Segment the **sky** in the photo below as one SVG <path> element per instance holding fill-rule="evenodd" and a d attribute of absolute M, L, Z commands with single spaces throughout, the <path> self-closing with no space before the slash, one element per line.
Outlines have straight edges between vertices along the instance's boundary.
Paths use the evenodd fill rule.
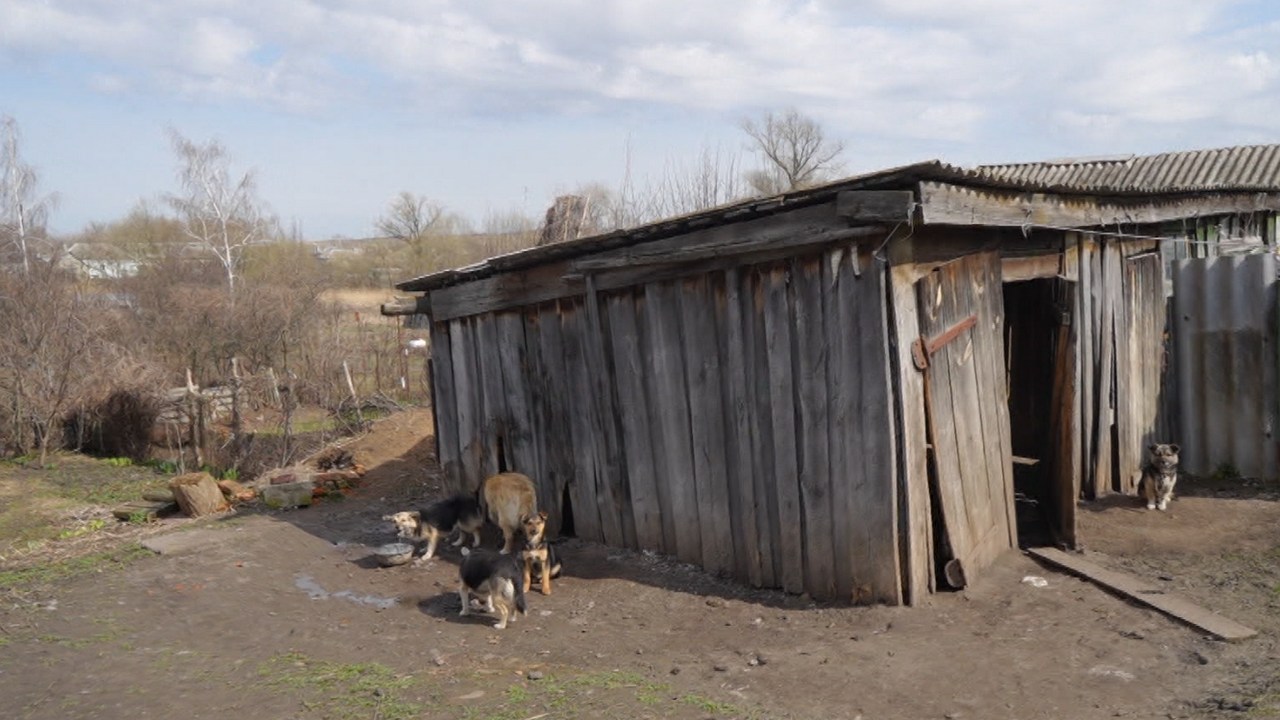
<path fill-rule="evenodd" d="M 793 107 L 845 144 L 842 175 L 851 175 L 934 158 L 965 165 L 1207 148 L 1280 141 L 1280 4 L 1264 0 L 848 0 L 844 2 L 745 0 L 131 0 L 0 0 L 0 109 L 21 127 L 23 159 L 40 174 L 40 190 L 58 195 L 50 230 L 63 235 L 121 218 L 141 201 L 161 209 L 163 195 L 177 191 L 177 164 L 168 131 L 199 142 L 217 140 L 226 147 L 238 172 L 255 172 L 260 196 L 286 228 L 297 227 L 306 238 L 367 237 L 398 192 L 421 194 L 482 226 L 485 216 L 516 211 L 539 218 L 554 196 L 588 183 L 644 184 L 709 149 L 729 155 L 746 152 L 741 120 Z"/>

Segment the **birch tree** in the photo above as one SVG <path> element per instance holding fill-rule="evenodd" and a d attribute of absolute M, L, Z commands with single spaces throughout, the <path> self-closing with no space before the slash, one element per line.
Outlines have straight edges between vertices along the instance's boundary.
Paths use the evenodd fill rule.
<path fill-rule="evenodd" d="M 250 170 L 237 177 L 233 176 L 227 151 L 219 141 L 211 140 L 203 144 L 192 141 L 171 130 L 171 142 L 178 160 L 180 193 L 168 197 L 168 202 L 178 213 L 188 237 L 209 250 L 216 258 L 224 270 L 229 295 L 234 298 L 246 248 L 267 238 L 276 223 L 258 196 L 254 173 Z"/>
<path fill-rule="evenodd" d="M 24 162 L 20 152 L 20 132 L 15 119 L 6 115 L 0 117 L 0 240 L 13 247 L 19 256 L 23 274 L 29 274 L 31 270 L 31 243 L 38 233 L 42 233 L 49 212 L 55 200 L 53 196 L 37 197 L 38 176 L 34 168 Z"/>
<path fill-rule="evenodd" d="M 746 174 L 747 183 L 760 195 L 774 195 L 813 186 L 829 179 L 840 170 L 839 157 L 845 148 L 842 141 L 830 139 L 817 121 L 792 109 L 779 113 L 768 112 L 760 119 L 744 119 L 740 128 L 749 136 L 748 147 L 760 157 L 763 167 Z"/>

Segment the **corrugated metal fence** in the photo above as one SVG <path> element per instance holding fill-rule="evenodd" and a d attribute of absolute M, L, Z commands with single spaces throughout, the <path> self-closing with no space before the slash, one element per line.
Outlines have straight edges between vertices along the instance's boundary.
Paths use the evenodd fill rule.
<path fill-rule="evenodd" d="M 1209 474 L 1228 464 L 1245 477 L 1276 478 L 1279 446 L 1276 441 L 1277 409 L 1280 405 L 1280 391 L 1277 387 L 1280 359 L 1277 355 L 1277 275 L 1275 255 L 1265 254 L 1175 261 L 1173 269 L 1174 303 L 1173 324 L 1182 467 L 1192 474 Z"/>

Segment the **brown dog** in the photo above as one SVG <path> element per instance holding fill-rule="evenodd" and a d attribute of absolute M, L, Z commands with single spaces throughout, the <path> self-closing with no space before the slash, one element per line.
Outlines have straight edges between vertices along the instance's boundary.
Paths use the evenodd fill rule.
<path fill-rule="evenodd" d="M 516 534 L 521 528 L 521 518 L 538 513 L 534 483 L 528 476 L 513 472 L 506 472 L 487 478 L 482 484 L 478 493 L 481 510 L 487 518 L 502 530 L 504 542 L 501 554 L 509 553 L 515 548 Z"/>
<path fill-rule="evenodd" d="M 520 554 L 523 567 L 523 591 L 528 592 L 531 586 L 533 573 L 536 567 L 539 574 L 541 594 L 551 595 L 551 579 L 560 576 L 561 564 L 553 547 L 546 541 L 545 532 L 547 514 L 545 511 L 523 517 L 521 524 L 524 537 L 524 546 Z"/>

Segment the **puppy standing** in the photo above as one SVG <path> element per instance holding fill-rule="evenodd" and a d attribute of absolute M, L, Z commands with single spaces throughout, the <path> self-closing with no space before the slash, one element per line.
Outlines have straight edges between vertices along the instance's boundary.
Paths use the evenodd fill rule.
<path fill-rule="evenodd" d="M 561 565 L 554 548 L 546 541 L 545 532 L 547 514 L 545 511 L 523 517 L 521 525 L 525 541 L 520 554 L 523 567 L 523 591 L 527 593 L 531 589 L 532 576 L 535 569 L 539 572 L 541 593 L 545 595 L 551 595 L 551 579 L 559 576 L 561 572 Z"/>
<path fill-rule="evenodd" d="M 515 548 L 516 534 L 520 529 L 522 518 L 537 513 L 535 486 L 528 476 L 519 473 L 507 472 L 487 478 L 482 484 L 478 495 L 481 509 L 488 519 L 502 530 L 504 540 L 502 554 L 510 553 Z"/>
<path fill-rule="evenodd" d="M 476 498 L 464 495 L 458 495 L 435 503 L 423 511 L 404 511 L 382 517 L 396 524 L 400 536 L 418 541 L 427 540 L 427 548 L 422 560 L 428 560 L 433 557 L 439 540 L 458 529 L 459 535 L 453 546 L 461 546 L 469 532 L 473 537 L 473 548 L 480 544 L 480 530 L 484 522 Z"/>
<path fill-rule="evenodd" d="M 1152 459 L 1144 466 L 1140 484 L 1142 494 L 1146 501 L 1148 509 L 1166 510 L 1176 484 L 1179 459 L 1179 446 L 1175 444 L 1154 444 L 1149 447 Z"/>
<path fill-rule="evenodd" d="M 473 553 L 464 547 L 464 558 L 459 571 L 461 582 L 459 592 L 461 604 L 460 616 L 470 615 L 472 595 L 485 601 L 486 609 L 497 614 L 498 620 L 493 626 L 498 629 L 504 629 L 509 622 L 515 622 L 517 616 L 528 612 L 521 580 L 520 560 L 513 556 L 504 556 L 483 551 Z"/>

